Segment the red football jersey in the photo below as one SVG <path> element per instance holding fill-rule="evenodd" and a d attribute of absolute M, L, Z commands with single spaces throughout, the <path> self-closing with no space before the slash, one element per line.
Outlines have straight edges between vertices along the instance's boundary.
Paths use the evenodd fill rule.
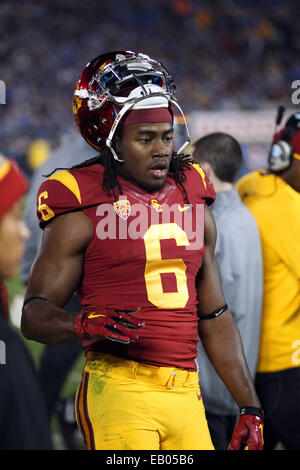
<path fill-rule="evenodd" d="M 150 193 L 118 176 L 123 192 L 115 198 L 107 196 L 102 188 L 103 166 L 96 164 L 88 167 L 59 171 L 50 176 L 40 187 L 37 200 L 39 221 L 42 228 L 57 216 L 72 211 L 82 210 L 92 221 L 94 229 L 93 238 L 85 252 L 82 282 L 77 292 L 82 306 L 92 312 L 102 307 L 139 306 L 141 310 L 135 315 L 144 321 L 145 327 L 136 331 L 139 337 L 138 342 L 125 345 L 107 340 L 82 343 L 86 350 L 100 351 L 138 361 L 161 366 L 172 366 L 195 370 L 195 358 L 197 354 L 197 298 L 195 286 L 195 278 L 201 266 L 205 250 L 204 239 L 204 203 L 211 204 L 216 196 L 212 185 L 199 165 L 191 164 L 187 170 L 185 187 L 191 205 L 186 205 L 182 189 L 169 174 L 164 186 L 160 191 Z"/>

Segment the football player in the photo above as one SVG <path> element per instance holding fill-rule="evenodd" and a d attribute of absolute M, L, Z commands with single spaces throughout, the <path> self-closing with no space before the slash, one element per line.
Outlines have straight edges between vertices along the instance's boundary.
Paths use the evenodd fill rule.
<path fill-rule="evenodd" d="M 216 235 L 215 223 L 208 207 L 215 198 L 214 189 L 200 166 L 192 163 L 182 154 L 183 147 L 189 142 L 188 128 L 186 143 L 176 153 L 174 142 L 174 113 L 183 114 L 176 100 L 174 80 L 162 64 L 145 55 L 127 51 L 118 51 L 102 55 L 89 62 L 79 77 L 74 94 L 74 115 L 80 133 L 99 155 L 75 167 L 54 172 L 40 187 L 37 198 L 37 211 L 41 227 L 44 231 L 41 249 L 33 266 L 23 308 L 22 331 L 26 337 L 47 344 L 60 344 L 80 338 L 86 353 L 86 362 L 76 399 L 77 422 L 89 449 L 164 449 L 213 449 L 200 393 L 196 364 L 198 333 L 210 359 L 241 409 L 241 416 L 234 432 L 230 448 L 262 449 L 263 416 L 245 359 L 240 337 L 223 295 L 214 250 Z M 81 312 L 67 313 L 62 309 L 75 290 L 82 304 Z"/>

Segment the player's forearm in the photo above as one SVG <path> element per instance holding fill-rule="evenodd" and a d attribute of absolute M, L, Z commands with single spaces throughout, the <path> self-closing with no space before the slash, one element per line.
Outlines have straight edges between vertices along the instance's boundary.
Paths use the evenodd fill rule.
<path fill-rule="evenodd" d="M 206 353 L 215 369 L 229 390 L 233 398 L 239 407 L 248 406 L 261 407 L 246 361 L 239 332 L 229 311 L 224 313 L 219 317 L 215 319 L 199 321 L 199 335 Z"/>
<path fill-rule="evenodd" d="M 27 339 L 34 340 L 43 344 L 54 345 L 62 344 L 73 341 L 77 339 L 74 329 L 74 322 L 77 312 L 67 312 L 51 303 L 40 299 L 35 299 L 28 303 L 23 309 L 21 324 L 21 330 L 23 334 Z"/>

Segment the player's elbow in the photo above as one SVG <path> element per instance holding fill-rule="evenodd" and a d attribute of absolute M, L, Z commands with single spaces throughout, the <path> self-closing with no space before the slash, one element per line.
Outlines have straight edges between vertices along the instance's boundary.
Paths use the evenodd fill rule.
<path fill-rule="evenodd" d="M 23 335 L 26 339 L 30 340 L 34 340 L 36 339 L 35 330 L 36 330 L 35 323 L 32 317 L 30 310 L 25 307 L 22 311 L 21 321 L 20 328 Z"/>

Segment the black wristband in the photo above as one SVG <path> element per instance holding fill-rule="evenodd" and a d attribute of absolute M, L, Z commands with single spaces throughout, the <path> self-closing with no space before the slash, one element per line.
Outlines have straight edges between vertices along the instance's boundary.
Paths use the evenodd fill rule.
<path fill-rule="evenodd" d="M 252 415 L 260 417 L 261 419 L 265 419 L 264 418 L 263 410 L 259 408 L 255 407 L 243 407 L 241 408 L 240 409 L 240 415 Z"/>
<path fill-rule="evenodd" d="M 198 318 L 201 320 L 205 320 L 217 317 L 222 314 L 222 313 L 228 309 L 228 305 L 226 303 L 225 305 L 219 308 L 213 312 L 209 314 L 205 315 L 198 315 Z"/>

